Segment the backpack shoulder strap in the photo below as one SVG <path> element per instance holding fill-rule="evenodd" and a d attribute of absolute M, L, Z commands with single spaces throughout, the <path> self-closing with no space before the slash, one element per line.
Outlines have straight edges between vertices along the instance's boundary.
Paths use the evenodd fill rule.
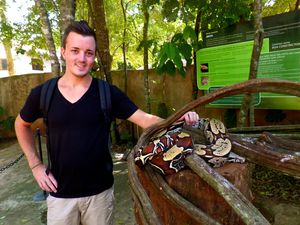
<path fill-rule="evenodd" d="M 111 119 L 110 117 L 111 107 L 112 107 L 111 102 L 111 96 L 109 84 L 105 81 L 100 79 L 98 81 L 99 94 L 100 96 L 101 108 L 104 114 L 104 117 L 107 124 L 109 124 Z"/>
<path fill-rule="evenodd" d="M 48 80 L 43 84 L 40 97 L 40 108 L 42 112 L 43 116 L 43 119 L 46 125 L 47 125 L 47 118 L 50 105 L 53 93 L 57 82 L 59 78 L 60 77 L 55 77 Z"/>

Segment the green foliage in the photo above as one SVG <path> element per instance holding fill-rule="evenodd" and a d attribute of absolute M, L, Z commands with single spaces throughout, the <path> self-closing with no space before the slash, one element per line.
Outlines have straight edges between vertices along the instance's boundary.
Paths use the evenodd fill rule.
<path fill-rule="evenodd" d="M 190 26 L 186 26 L 183 33 L 179 33 L 175 34 L 170 42 L 166 42 L 162 45 L 157 57 L 158 60 L 155 65 L 158 73 L 160 74 L 165 73 L 172 75 L 174 75 L 177 69 L 182 76 L 185 76 L 185 69 L 183 63 L 184 60 L 188 66 L 192 63 L 192 52 L 193 46 L 197 46 L 196 35 L 194 31 Z"/>
<path fill-rule="evenodd" d="M 197 15 L 201 15 L 200 27 L 204 29 L 224 27 L 237 22 L 242 18 L 249 19 L 251 15 L 251 8 L 250 1 L 241 0 L 237 1 L 220 0 L 216 1 L 200 0 L 202 1 L 193 0 L 181 1 L 167 0 L 163 2 L 162 10 L 162 14 L 167 21 L 178 21 L 180 18 L 186 25 L 183 31 L 174 35 L 171 41 L 164 43 L 158 53 L 155 65 L 158 73 L 167 73 L 172 75 L 176 72 L 176 68 L 184 77 L 185 73 L 182 61 L 186 61 L 187 65 L 190 65 L 193 61 L 193 57 L 192 53 L 197 51 L 200 47 L 201 43 L 198 39 L 196 32 L 190 25 L 195 25 L 194 22 Z"/>
<path fill-rule="evenodd" d="M 30 57 L 41 60 L 50 60 L 48 49 L 45 38 L 41 28 L 42 28 L 40 20 L 39 9 L 34 5 L 28 8 L 29 12 L 28 14 L 22 23 L 13 24 L 14 31 L 16 31 L 14 36 L 16 51 L 19 54 L 25 54 Z M 56 46 L 60 46 L 60 32 L 58 24 L 59 24 L 59 9 L 56 5 L 60 2 L 58 1 L 43 0 L 43 1 L 48 13 L 54 39 Z"/>
<path fill-rule="evenodd" d="M 163 4 L 162 10 L 162 14 L 166 19 L 168 22 L 172 21 L 176 21 L 178 19 L 179 13 L 180 5 L 178 1 L 170 0 L 166 0 Z"/>
<path fill-rule="evenodd" d="M 166 104 L 162 102 L 161 102 L 158 104 L 157 115 L 162 118 L 167 118 L 169 115 L 169 110 Z"/>
<path fill-rule="evenodd" d="M 146 0 L 145 3 L 145 7 L 150 8 L 148 7 L 154 6 L 154 5 L 159 3 L 159 0 Z"/>
<path fill-rule="evenodd" d="M 0 37 L 0 41 L 4 42 L 9 40 L 9 41 L 13 39 L 14 33 L 13 27 L 6 21 L 1 20 L 0 25 L 0 33 L 1 33 Z"/>
<path fill-rule="evenodd" d="M 14 126 L 14 124 L 15 118 L 11 116 L 8 117 L 4 119 L 0 119 L 0 130 L 7 130 L 5 131 L 12 130 Z M 5 110 L 4 108 L 0 106 L 0 118 L 2 118 L 5 114 Z"/>
<path fill-rule="evenodd" d="M 252 0 L 217 0 L 213 1 L 207 0 L 188 0 L 184 1 L 176 0 L 166 0 L 163 4 L 162 15 L 169 21 L 176 21 L 180 20 L 187 24 L 194 24 L 195 19 L 197 14 L 201 13 L 201 25 L 202 29 L 212 29 L 221 27 L 225 27 L 238 21 L 242 18 L 248 21 L 251 17 L 251 6 Z"/>
<path fill-rule="evenodd" d="M 154 40 L 153 39 L 146 41 L 146 42 L 142 40 L 139 44 L 137 48 L 137 51 L 140 51 L 146 47 L 150 48 L 154 46 L 156 46 L 157 42 Z"/>
<path fill-rule="evenodd" d="M 14 32 L 13 28 L 11 25 L 7 20 L 6 11 L 7 7 L 6 6 L 6 1 L 4 0 L 0 0 L 0 36 L 0 42 L 7 43 L 11 43 L 12 38 L 13 40 Z"/>
<path fill-rule="evenodd" d="M 264 6 L 262 10 L 262 15 L 263 17 L 268 16 L 270 16 L 283 13 L 286 12 L 293 11 L 295 6 L 296 0 L 279 0 L 273 1 L 267 0 L 269 1 L 264 1 Z"/>
<path fill-rule="evenodd" d="M 147 45 L 149 48 L 149 64 L 158 63 L 161 59 L 156 59 L 157 55 L 164 55 L 161 53 L 161 46 L 168 42 L 172 43 L 174 47 L 178 48 L 177 54 L 183 59 L 189 61 L 193 50 L 197 51 L 200 45 L 194 32 L 195 20 L 197 15 L 201 15 L 200 24 L 200 32 L 206 29 L 222 28 L 242 20 L 249 20 L 252 16 L 251 9 L 253 0 L 183 0 L 146 0 L 145 3 L 149 10 L 150 17 L 147 43 L 141 43 L 143 31 L 143 15 L 141 7 L 141 1 L 137 0 L 123 0 L 126 10 L 126 28 L 124 22 L 122 9 L 119 1 L 111 0 L 104 1 L 110 41 L 110 51 L 113 58 L 112 67 L 114 69 L 118 68 L 118 62 L 122 62 L 122 42 L 126 41 L 126 56 L 134 68 L 138 68 L 143 66 L 143 51 L 138 51 Z M 33 58 L 40 59 L 49 59 L 45 38 L 42 32 L 39 17 L 39 9 L 28 3 L 29 13 L 21 24 L 14 24 L 4 23 L 0 24 L 1 40 L 4 38 L 12 39 L 17 52 L 21 54 L 26 54 Z M 60 0 L 43 0 L 48 13 L 54 36 L 56 46 L 60 47 L 59 12 Z M 273 5 L 268 4 L 263 7 L 263 16 L 289 11 L 295 6 L 295 0 L 276 0 Z M 176 57 L 171 53 L 172 58 L 167 58 L 163 63 L 161 62 L 159 70 L 174 74 L 177 68 L 183 74 L 184 70 L 176 55 Z M 76 0 L 76 19 L 83 19 L 90 20 L 92 15 L 90 15 L 86 0 Z M 171 39 L 178 33 L 182 33 L 184 37 L 180 37 L 188 43 L 176 43 Z M 6 11 L 5 0 L 0 0 L 0 13 Z M 127 37 L 123 37 L 124 28 L 126 29 Z M 264 0 L 263 3 L 272 2 L 269 0 Z M 187 42 L 187 36 L 190 40 Z M 199 37 L 201 42 L 201 34 Z"/>
<path fill-rule="evenodd" d="M 252 0 L 218 0 L 213 2 L 213 4 L 206 4 L 203 8 L 203 12 L 202 19 L 203 17 L 202 26 L 205 29 L 211 29 L 224 28 L 240 21 L 247 20 L 245 21 L 251 20 L 252 16 Z"/>
<path fill-rule="evenodd" d="M 75 16 L 75 20 L 84 20 L 88 21 L 89 19 L 89 13 L 88 4 L 86 0 L 76 0 L 76 7 Z"/>
<path fill-rule="evenodd" d="M 121 143 L 125 143 L 127 147 L 128 148 L 132 148 L 134 146 L 133 142 L 133 138 L 131 134 L 127 131 L 124 131 L 120 133 L 120 139 Z"/>
<path fill-rule="evenodd" d="M 116 68 L 119 70 L 124 70 L 124 66 L 125 68 L 124 64 L 125 65 L 123 61 L 121 62 L 117 62 L 118 67 Z M 127 69 L 130 70 L 134 70 L 135 69 L 130 62 L 127 61 Z"/>
<path fill-rule="evenodd" d="M 3 116 L 5 111 L 3 107 L 0 106 L 0 117 Z"/>

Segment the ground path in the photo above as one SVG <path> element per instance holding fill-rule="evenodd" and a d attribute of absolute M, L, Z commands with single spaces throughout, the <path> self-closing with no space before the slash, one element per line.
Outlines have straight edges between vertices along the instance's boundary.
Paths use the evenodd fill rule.
<path fill-rule="evenodd" d="M 35 182 L 30 170 L 28 168 L 26 159 L 24 157 L 17 163 L 0 173 L 0 225 L 41 225 L 46 224 L 46 201 L 34 201 L 33 198 L 37 193 L 42 194 L 39 188 Z M 121 161 L 118 157 L 114 157 L 115 194 L 115 204 L 114 225 L 135 225 L 135 222 L 133 210 L 133 205 L 129 188 L 128 183 L 126 162 Z M 19 146 L 14 140 L 10 145 L 0 149 L 0 169 L 18 157 L 21 153 Z"/>

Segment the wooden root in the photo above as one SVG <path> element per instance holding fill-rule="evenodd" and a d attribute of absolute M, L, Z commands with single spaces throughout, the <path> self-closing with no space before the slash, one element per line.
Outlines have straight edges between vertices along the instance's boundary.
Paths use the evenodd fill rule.
<path fill-rule="evenodd" d="M 129 153 L 128 164 L 128 170 L 129 178 L 131 189 L 139 200 L 142 211 L 144 216 L 143 216 L 149 225 L 158 225 L 162 224 L 151 204 L 151 201 L 148 196 L 140 182 L 136 172 L 134 160 L 133 156 L 133 152 L 132 151 L 130 155 Z"/>
<path fill-rule="evenodd" d="M 214 225 L 220 225 L 220 223 L 219 223 L 209 216 L 204 212 L 185 199 L 180 195 L 175 192 L 157 172 L 153 171 L 153 169 L 148 166 L 146 166 L 149 177 L 154 184 L 161 189 L 162 196 L 163 194 L 167 199 L 180 208 L 193 218 L 198 221 L 199 224 Z"/>
<path fill-rule="evenodd" d="M 244 195 L 238 190 L 226 179 L 214 170 L 200 157 L 193 153 L 193 154 L 187 156 L 185 160 L 186 164 L 199 176 L 205 181 L 217 192 L 222 196 L 225 200 L 234 210 L 239 216 L 245 224 L 252 225 L 260 225 L 264 224 L 265 225 L 270 224 L 254 206 L 250 202 L 250 201 L 246 199 Z"/>

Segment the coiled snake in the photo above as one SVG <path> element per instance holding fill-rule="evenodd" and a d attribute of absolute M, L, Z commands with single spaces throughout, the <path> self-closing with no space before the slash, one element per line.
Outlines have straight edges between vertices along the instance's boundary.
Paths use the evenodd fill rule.
<path fill-rule="evenodd" d="M 178 122 L 169 128 L 161 132 L 151 139 L 147 145 L 140 148 L 135 154 L 135 163 L 140 166 L 144 165 L 148 162 L 161 173 L 167 175 L 177 172 L 185 167 L 184 161 L 183 160 L 186 155 L 194 152 L 205 160 L 214 167 L 218 167 L 221 166 L 227 162 L 244 162 L 245 160 L 231 152 L 232 144 L 226 132 L 226 129 L 223 123 L 217 119 L 201 118 L 194 127 L 203 131 L 207 143 L 194 143 L 192 136 L 183 129 L 184 122 Z"/>

